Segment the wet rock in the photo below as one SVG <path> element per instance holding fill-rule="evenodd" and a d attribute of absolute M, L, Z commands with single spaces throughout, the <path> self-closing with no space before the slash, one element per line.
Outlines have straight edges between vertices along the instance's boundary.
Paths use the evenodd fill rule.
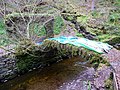
<path fill-rule="evenodd" d="M 6 63 L 8 60 L 9 59 L 3 59 L 2 61 Z"/>
<path fill-rule="evenodd" d="M 120 50 L 120 43 L 118 43 L 114 45 L 115 48 L 119 50 Z"/>
<path fill-rule="evenodd" d="M 115 37 L 113 38 L 108 41 L 106 41 L 107 43 L 115 47 L 115 48 L 120 50 L 120 37 Z"/>
<path fill-rule="evenodd" d="M 5 62 L 0 62 L 0 65 L 5 65 Z"/>
<path fill-rule="evenodd" d="M 16 68 L 15 61 L 16 60 L 6 57 L 7 56 L 4 56 L 0 57 L 0 82 L 6 82 L 6 78 L 8 80 L 9 78 L 10 80 L 12 76 L 13 77 L 15 73 L 14 72 L 15 66 Z"/>
<path fill-rule="evenodd" d="M 0 70 L 0 74 L 1 74 L 5 71 Z"/>
<path fill-rule="evenodd" d="M 4 67 L 3 65 L 0 65 L 0 69 Z"/>
<path fill-rule="evenodd" d="M 12 71 L 13 70 L 9 70 L 8 72 L 7 70 L 7 73 L 11 73 Z"/>
<path fill-rule="evenodd" d="M 111 68 L 105 67 L 103 68 L 102 69 L 97 71 L 99 75 L 98 77 L 94 77 L 94 76 L 96 72 L 94 69 L 95 68 L 89 68 L 81 73 L 76 79 L 68 83 L 66 83 L 62 86 L 61 86 L 59 90 L 88 90 L 89 87 L 90 89 L 91 90 L 106 90 L 105 87 L 105 80 L 109 78 L 111 70 L 109 69 Z"/>
<path fill-rule="evenodd" d="M 0 71 L 5 72 L 9 70 L 6 68 L 4 68 Z"/>
<path fill-rule="evenodd" d="M 4 82 L 7 82 L 9 80 L 4 80 Z"/>

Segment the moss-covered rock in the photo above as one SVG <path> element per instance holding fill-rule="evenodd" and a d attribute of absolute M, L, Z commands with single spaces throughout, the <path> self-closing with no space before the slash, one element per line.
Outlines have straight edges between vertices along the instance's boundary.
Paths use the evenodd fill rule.
<path fill-rule="evenodd" d="M 62 44 L 56 41 L 54 41 L 46 39 L 46 40 L 43 41 L 43 44 L 38 46 L 28 40 L 23 41 L 22 40 L 21 45 L 19 45 L 16 49 L 16 55 L 15 53 L 17 60 L 17 65 L 18 71 L 23 73 L 30 70 L 30 69 L 38 67 L 41 65 L 55 62 L 59 60 L 58 58 L 61 57 L 70 57 L 79 56 L 83 59 L 87 61 L 89 60 L 90 64 L 92 64 L 94 68 L 96 68 L 97 69 L 101 62 L 102 63 L 108 65 L 109 65 L 109 64 L 106 59 L 99 54 L 87 49 L 83 48 L 84 47 L 79 47 L 68 44 Z"/>
<path fill-rule="evenodd" d="M 60 44 L 59 42 L 50 40 L 45 40 L 44 43 L 46 46 L 47 44 L 49 48 L 50 47 L 52 46 L 52 48 L 56 48 L 61 55 L 65 55 L 64 54 L 68 55 L 68 54 L 73 57 L 74 56 L 79 56 L 85 60 L 89 60 L 90 64 L 92 64 L 94 67 L 97 63 L 98 67 L 97 65 L 97 69 L 101 62 L 102 63 L 106 65 L 111 65 L 106 61 L 108 60 L 104 57 L 103 57 L 99 54 L 90 50 L 86 49 L 82 47 L 77 47 L 69 44 L 63 45 L 65 44 Z M 54 47 L 53 45 L 54 43 Z"/>
<path fill-rule="evenodd" d="M 113 74 L 112 72 L 110 76 L 105 82 L 105 86 L 106 90 L 114 90 L 113 81 Z"/>
<path fill-rule="evenodd" d="M 120 43 L 120 37 L 115 37 L 110 40 L 108 41 L 105 41 L 111 45 L 114 45 L 118 43 Z"/>
<path fill-rule="evenodd" d="M 115 48 L 120 50 L 120 37 L 115 37 L 113 38 L 108 41 L 106 41 L 107 43 L 115 47 Z"/>
<path fill-rule="evenodd" d="M 35 45 L 31 40 L 26 40 L 28 39 L 24 40 L 21 42 L 20 41 L 20 45 L 17 46 L 15 50 L 15 56 L 17 60 L 16 63 L 16 67 L 17 65 L 18 71 L 19 73 L 23 73 L 30 70 L 30 69 L 37 68 L 41 66 L 49 63 L 50 62 L 54 62 L 52 61 L 53 59 L 54 58 L 58 56 L 57 50 L 55 48 L 53 49 L 54 48 L 51 49 L 47 47 L 42 45 L 40 46 Z M 55 63 L 55 60 L 54 61 Z"/>

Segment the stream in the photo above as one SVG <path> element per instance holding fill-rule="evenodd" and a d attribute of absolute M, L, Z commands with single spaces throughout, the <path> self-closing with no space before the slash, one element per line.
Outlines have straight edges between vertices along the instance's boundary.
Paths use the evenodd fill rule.
<path fill-rule="evenodd" d="M 20 76 L 15 78 L 14 79 L 0 85 L 0 90 L 98 90 L 96 85 L 95 87 L 93 84 L 94 83 L 98 82 L 98 80 L 102 78 L 96 78 L 96 81 L 94 78 L 95 72 L 94 68 L 90 67 L 89 63 L 87 62 L 83 62 L 83 60 L 79 57 L 74 57 L 74 58 L 63 60 L 57 63 L 55 63 L 49 66 L 39 69 L 35 70 Z M 107 71 L 104 71 L 107 77 L 111 69 L 107 68 L 109 69 L 104 69 Z M 104 73 L 100 74 L 103 75 L 104 75 Z M 98 89 L 101 90 L 105 90 L 103 89 Z M 101 79 L 104 80 L 104 78 Z M 99 83 L 102 84 L 102 82 Z M 100 87 L 104 88 L 101 86 L 100 86 Z"/>

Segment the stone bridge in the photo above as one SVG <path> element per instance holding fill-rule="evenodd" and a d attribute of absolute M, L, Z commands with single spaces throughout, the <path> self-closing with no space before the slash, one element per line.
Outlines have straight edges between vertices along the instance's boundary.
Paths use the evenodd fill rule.
<path fill-rule="evenodd" d="M 22 74 L 29 71 L 30 70 L 34 69 L 39 67 L 39 68 L 47 64 L 49 64 L 57 62 L 60 60 L 67 58 L 73 57 L 75 56 L 79 56 L 86 61 L 88 61 L 92 64 L 96 62 L 97 63 L 97 67 L 94 68 L 96 68 L 98 67 L 100 63 L 104 63 L 108 65 L 110 65 L 109 64 L 106 59 L 106 58 L 97 53 L 94 52 L 86 49 L 82 47 L 79 47 L 68 44 L 62 44 L 56 41 L 45 39 L 41 45 L 36 45 L 28 46 L 31 44 L 27 43 L 29 44 L 25 46 L 22 45 L 17 48 L 16 47 L 15 58 L 11 57 L 9 57 L 13 55 L 9 53 L 6 53 L 9 55 L 0 56 L 0 80 L 2 81 L 7 80 L 14 77 L 18 74 Z"/>
<path fill-rule="evenodd" d="M 20 50 L 21 52 L 16 52 L 16 58 L 13 59 L 13 58 L 6 56 L 1 56 L 0 59 L 0 82 L 6 82 L 6 81 L 26 72 L 28 72 L 34 69 L 39 68 L 40 68 L 49 64 L 50 64 L 63 60 L 63 59 L 72 57 L 79 56 L 84 60 L 89 62 L 95 69 L 97 69 L 101 63 L 106 65 L 109 66 L 113 66 L 111 67 L 115 70 L 113 72 L 115 88 L 118 88 L 115 90 L 119 90 L 119 84 L 120 86 L 119 79 L 120 74 L 118 69 L 119 65 L 114 65 L 120 63 L 114 63 L 116 62 L 120 62 L 119 61 L 120 52 L 118 50 L 114 49 L 110 50 L 108 53 L 104 54 L 100 54 L 93 52 L 95 51 L 88 50 L 82 47 L 79 47 L 68 44 L 62 44 L 56 41 L 47 39 L 46 40 L 45 39 L 41 45 L 32 45 L 32 47 L 28 46 L 28 44 L 26 48 L 29 47 L 29 51 L 28 49 L 27 52 L 23 52 L 23 51 L 27 49 L 25 49 L 22 51 L 23 47 L 20 47 L 15 50 Z M 114 54 L 110 54 L 113 52 L 115 52 Z M 115 62 L 114 61 L 116 57 L 116 61 Z"/>

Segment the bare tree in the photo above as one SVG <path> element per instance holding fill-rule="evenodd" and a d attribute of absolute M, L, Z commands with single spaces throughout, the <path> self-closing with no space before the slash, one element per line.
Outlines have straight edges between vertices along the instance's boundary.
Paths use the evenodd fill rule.
<path fill-rule="evenodd" d="M 1 6 L 0 10 L 1 8 L 1 13 L 3 17 L 6 22 L 4 23 L 6 24 L 8 28 L 7 28 L 9 32 L 13 31 L 12 34 L 14 31 L 14 35 L 11 36 L 14 37 L 16 33 L 16 36 L 20 38 L 21 36 L 22 40 L 24 38 L 30 39 L 31 37 L 31 35 L 30 34 L 34 32 L 34 28 L 32 32 L 30 29 L 31 24 L 36 23 L 36 22 L 39 23 L 39 26 L 43 27 L 45 24 L 46 23 L 53 19 L 54 17 L 54 15 L 50 13 L 46 10 L 43 9 L 47 8 L 43 5 L 48 3 L 46 1 L 46 3 L 41 0 L 7 0 L 9 1 L 2 0 L 2 4 L 4 5 L 4 11 Z M 50 20 L 42 20 L 42 18 L 43 16 L 48 19 Z M 16 39 L 19 39 L 15 37 L 14 39 L 18 40 Z M 8 12 L 9 10 L 9 13 L 6 14 L 6 12 Z M 21 25 L 22 27 L 19 26 Z M 39 8 L 41 9 L 38 9 Z M 10 30 L 11 29 L 13 30 Z"/>
<path fill-rule="evenodd" d="M 54 17 L 58 15 L 59 15 L 57 11 L 52 7 L 47 3 L 49 2 L 44 2 L 41 0 L 1 0 L 0 5 L 0 12 L 2 19 L 3 19 L 6 26 L 6 34 L 4 38 L 8 38 L 10 41 L 11 42 L 17 45 L 18 44 L 22 41 L 27 40 L 31 40 L 33 44 L 34 43 L 36 42 L 38 38 L 41 38 L 37 35 L 41 32 L 42 29 L 41 28 L 45 27 L 46 31 L 47 31 L 45 36 L 46 37 L 44 38 L 53 36 L 52 27 L 54 21 Z M 36 25 L 38 26 L 38 30 L 36 32 Z M 3 48 L 2 45 L 0 48 L 4 49 Z M 52 31 L 49 31 L 50 30 Z"/>

